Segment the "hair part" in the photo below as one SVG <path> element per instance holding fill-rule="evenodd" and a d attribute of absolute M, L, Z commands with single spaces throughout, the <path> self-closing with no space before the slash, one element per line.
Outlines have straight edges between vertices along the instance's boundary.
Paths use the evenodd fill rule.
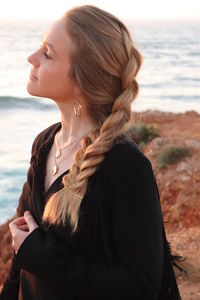
<path fill-rule="evenodd" d="M 133 40 L 126 26 L 115 16 L 93 5 L 85 5 L 75 7 L 67 11 L 62 17 L 65 23 L 66 30 L 76 47 L 71 54 L 71 77 L 80 88 L 84 96 L 87 101 L 86 108 L 89 115 L 96 125 L 93 131 L 81 139 L 81 148 L 74 153 L 74 162 L 71 166 L 69 172 L 62 177 L 63 188 L 52 195 L 46 203 L 43 216 L 42 221 L 57 225 L 61 224 L 64 225 L 68 219 L 74 233 L 78 227 L 79 211 L 80 205 L 87 188 L 88 178 L 94 174 L 99 165 L 104 159 L 105 155 L 112 147 L 115 138 L 122 134 L 127 130 L 131 116 L 131 103 L 137 96 L 139 91 L 139 87 L 136 80 L 136 76 L 142 64 L 143 58 L 141 54 L 134 45 Z"/>

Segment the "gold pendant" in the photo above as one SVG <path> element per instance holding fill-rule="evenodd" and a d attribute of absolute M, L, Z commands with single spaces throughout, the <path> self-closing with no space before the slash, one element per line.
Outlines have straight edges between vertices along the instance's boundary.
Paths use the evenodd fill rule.
<path fill-rule="evenodd" d="M 59 149 L 56 153 L 56 158 L 58 158 L 61 154 L 60 150 Z"/>
<path fill-rule="evenodd" d="M 54 175 L 57 173 L 57 168 L 58 170 L 57 165 L 54 165 L 51 170 L 51 174 Z"/>

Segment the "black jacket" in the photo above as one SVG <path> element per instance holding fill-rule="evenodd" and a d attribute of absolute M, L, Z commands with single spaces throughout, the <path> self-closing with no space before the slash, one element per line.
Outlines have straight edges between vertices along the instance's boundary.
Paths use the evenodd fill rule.
<path fill-rule="evenodd" d="M 173 268 L 174 258 L 171 254 L 169 245 L 166 239 L 162 216 L 158 189 L 151 163 L 148 159 L 133 141 L 125 135 L 116 138 L 110 151 L 106 153 L 105 157 L 94 174 L 89 178 L 86 192 L 80 206 L 80 211 L 78 231 L 73 236 L 69 225 L 56 227 L 52 225 L 48 227 L 41 223 L 42 215 L 45 203 L 50 195 L 63 187 L 61 180 L 66 171 L 54 181 L 46 193 L 44 193 L 44 186 L 45 170 L 47 154 L 51 147 L 55 134 L 61 127 L 61 123 L 59 122 L 48 127 L 37 135 L 32 146 L 32 153 L 26 181 L 23 186 L 17 209 L 17 216 L 23 216 L 25 210 L 30 210 L 35 220 L 39 226 L 24 240 L 17 253 L 13 252 L 13 258 L 10 272 L 4 284 L 0 300 L 83 300 L 114 299 L 126 300 L 181 299 L 178 289 Z"/>

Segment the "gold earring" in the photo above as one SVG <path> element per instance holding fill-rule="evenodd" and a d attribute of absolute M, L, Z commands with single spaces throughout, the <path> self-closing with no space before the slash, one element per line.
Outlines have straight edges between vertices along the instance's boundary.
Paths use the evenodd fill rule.
<path fill-rule="evenodd" d="M 79 100 L 77 100 L 73 103 L 74 107 L 74 113 L 76 117 L 80 117 L 81 113 L 81 108 L 82 108 L 81 104 Z"/>

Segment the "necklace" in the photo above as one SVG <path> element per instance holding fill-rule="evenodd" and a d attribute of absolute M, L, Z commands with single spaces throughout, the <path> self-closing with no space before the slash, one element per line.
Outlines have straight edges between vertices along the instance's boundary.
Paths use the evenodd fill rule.
<path fill-rule="evenodd" d="M 54 158 L 54 162 L 55 162 L 51 169 L 51 174 L 54 176 L 58 171 L 58 164 L 56 162 L 56 158 L 60 157 L 62 153 L 61 154 L 61 150 L 62 150 L 68 147 L 74 143 L 75 142 L 80 140 L 83 136 L 80 137 L 76 139 L 71 143 L 66 145 L 66 142 L 62 148 L 59 147 L 58 136 L 57 138 L 58 134 L 59 133 L 56 133 L 55 138 L 55 142 L 56 150 Z M 74 146 L 72 150 L 74 150 L 75 147 Z M 86 134 L 92 130 L 93 128 L 91 130 L 86 133 Z"/>

